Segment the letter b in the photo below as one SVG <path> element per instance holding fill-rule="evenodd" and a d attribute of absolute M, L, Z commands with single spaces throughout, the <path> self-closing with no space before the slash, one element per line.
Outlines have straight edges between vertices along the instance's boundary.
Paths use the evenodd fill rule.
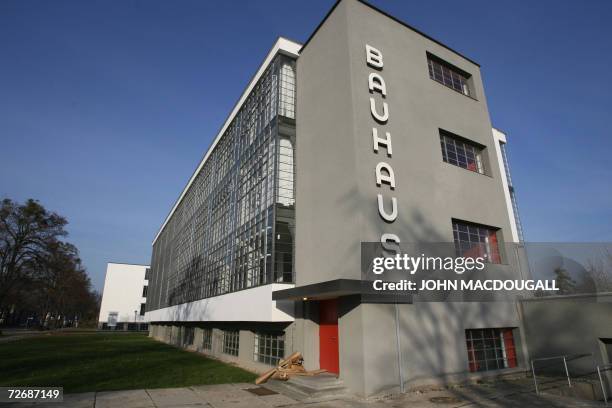
<path fill-rule="evenodd" d="M 366 44 L 366 59 L 367 65 L 373 68 L 380 70 L 383 68 L 383 57 L 381 52 L 377 49 Z"/>

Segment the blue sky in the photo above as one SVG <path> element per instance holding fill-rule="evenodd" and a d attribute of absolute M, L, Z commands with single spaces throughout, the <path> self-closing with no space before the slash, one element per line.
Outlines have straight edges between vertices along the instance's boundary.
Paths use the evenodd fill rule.
<path fill-rule="evenodd" d="M 0 4 L 0 196 L 22 201 L 31 197 L 69 218 L 70 240 L 78 246 L 96 288 L 102 289 L 106 261 L 149 263 L 152 238 L 249 79 L 279 35 L 304 42 L 329 9 L 334 1 L 155 1 L 82 1 L 2 0 Z M 508 133 L 510 159 L 526 236 L 528 241 L 612 241 L 612 135 L 607 122 L 612 114 L 612 2 L 606 0 L 574 1 L 469 1 L 461 3 L 443 0 L 433 3 L 429 1 L 372 1 L 376 5 L 480 63 L 493 124 Z"/>

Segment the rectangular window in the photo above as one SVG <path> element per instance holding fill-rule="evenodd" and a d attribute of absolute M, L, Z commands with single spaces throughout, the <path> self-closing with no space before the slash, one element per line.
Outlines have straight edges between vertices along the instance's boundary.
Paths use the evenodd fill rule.
<path fill-rule="evenodd" d="M 280 360 L 284 358 L 285 351 L 284 334 L 257 333 L 255 336 L 254 357 L 254 361 L 270 365 L 276 366 Z"/>
<path fill-rule="evenodd" d="M 145 280 L 149 280 L 150 278 L 151 270 L 150 268 L 146 268 L 145 273 Z"/>
<path fill-rule="evenodd" d="M 212 350 L 212 328 L 206 328 L 204 329 L 203 330 L 203 342 L 202 346 L 204 350 Z"/>
<path fill-rule="evenodd" d="M 193 327 L 185 327 L 182 334 L 183 334 L 182 343 L 183 346 L 189 346 L 193 345 L 195 332 L 195 328 Z"/>
<path fill-rule="evenodd" d="M 468 141 L 440 129 L 440 139 L 443 161 L 456 166 L 472 171 L 477 172 L 481 174 L 485 174 L 485 167 L 483 163 L 483 157 L 484 147 Z"/>
<path fill-rule="evenodd" d="M 295 61 L 287 60 L 282 63 L 280 71 L 279 102 L 279 114 L 291 118 L 295 118 Z"/>
<path fill-rule="evenodd" d="M 430 78 L 450 88 L 467 96 L 471 96 L 471 92 L 469 82 L 471 75 L 456 67 L 428 53 L 427 55 L 429 74 Z"/>
<path fill-rule="evenodd" d="M 501 258 L 497 234 L 499 229 L 482 225 L 456 220 L 452 220 L 453 230 L 453 235 L 457 257 L 483 257 L 487 262 L 494 263 L 501 263 Z"/>
<path fill-rule="evenodd" d="M 109 326 L 113 327 L 114 326 L 117 324 L 118 314 L 118 312 L 109 312 L 107 320 Z"/>
<path fill-rule="evenodd" d="M 142 297 L 145 297 L 146 299 L 148 291 L 148 286 L 144 286 L 143 288 Z"/>
<path fill-rule="evenodd" d="M 145 315 L 145 311 L 146 305 L 145 303 L 141 303 L 140 308 L 140 316 L 144 316 Z"/>
<path fill-rule="evenodd" d="M 223 330 L 223 353 L 235 356 L 238 356 L 239 352 L 239 330 Z"/>
<path fill-rule="evenodd" d="M 511 328 L 489 328 L 485 329 L 470 329 L 466 330 L 466 339 L 468 355 L 469 368 L 470 372 L 484 371 L 516 367 L 517 363 L 516 352 Z"/>

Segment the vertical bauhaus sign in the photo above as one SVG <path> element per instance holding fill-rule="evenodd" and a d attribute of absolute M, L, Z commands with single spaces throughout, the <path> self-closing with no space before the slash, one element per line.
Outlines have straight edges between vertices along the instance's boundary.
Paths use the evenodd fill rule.
<path fill-rule="evenodd" d="M 384 65 L 383 56 L 381 51 L 367 44 L 365 48 L 367 66 L 372 69 L 368 76 L 368 88 L 370 95 L 369 100 L 370 112 L 373 119 L 373 125 L 371 131 L 373 146 L 373 151 L 380 159 L 375 168 L 375 182 L 379 190 L 377 197 L 378 213 L 383 220 L 388 223 L 394 223 L 398 216 L 398 208 L 397 199 L 394 194 L 396 187 L 396 182 L 393 169 L 388 162 L 392 157 L 392 140 L 391 135 L 386 126 L 389 121 L 389 106 L 386 101 L 387 95 L 387 88 L 382 73 Z M 396 234 L 388 233 L 383 233 L 380 238 L 381 243 L 385 244 L 393 242 L 399 243 L 400 239 Z"/>

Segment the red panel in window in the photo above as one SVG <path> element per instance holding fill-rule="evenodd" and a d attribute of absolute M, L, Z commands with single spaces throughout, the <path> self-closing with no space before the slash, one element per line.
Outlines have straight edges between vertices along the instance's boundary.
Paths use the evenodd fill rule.
<path fill-rule="evenodd" d="M 501 332 L 503 340 L 507 358 L 508 366 L 510 368 L 516 367 L 517 363 L 516 352 L 513 338 L 512 329 L 501 329 Z"/>
<path fill-rule="evenodd" d="M 479 366 L 477 362 L 476 363 L 476 359 L 473 346 L 473 342 L 469 341 L 467 342 L 469 369 L 470 372 L 474 372 L 478 371 Z"/>
<path fill-rule="evenodd" d="M 498 242 L 497 235 L 496 231 L 489 231 L 489 241 L 491 253 L 490 256 L 491 257 L 490 262 L 495 263 L 501 263 L 501 259 L 500 255 Z"/>

